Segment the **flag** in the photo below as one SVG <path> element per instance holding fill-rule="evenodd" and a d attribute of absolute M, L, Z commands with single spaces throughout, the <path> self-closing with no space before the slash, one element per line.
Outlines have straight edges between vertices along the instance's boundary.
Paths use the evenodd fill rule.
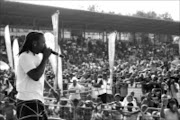
<path fill-rule="evenodd" d="M 18 58 L 19 48 L 18 40 L 16 39 L 14 39 L 13 44 L 13 52 L 14 64 L 15 74 L 16 76 L 18 62 Z"/>
<path fill-rule="evenodd" d="M 114 32 L 112 33 L 108 36 L 108 48 L 109 58 L 109 62 L 110 76 L 110 81 L 109 81 L 112 88 L 113 78 L 113 70 L 114 64 L 115 50 L 115 46 L 116 32 Z"/>
<path fill-rule="evenodd" d="M 8 24 L 5 28 L 5 41 L 7 54 L 9 63 L 9 66 L 13 69 L 14 69 L 13 62 L 12 50 L 11 46 L 11 42 L 9 29 L 9 25 Z"/>
<path fill-rule="evenodd" d="M 59 33 L 58 35 L 59 31 L 59 11 L 58 11 L 52 15 L 52 23 L 53 27 L 54 37 L 55 45 L 54 43 L 55 47 L 55 52 L 59 53 L 60 55 L 61 53 L 61 49 L 58 43 Z M 62 94 L 63 90 L 63 84 L 62 69 L 62 59 L 60 57 L 56 56 L 56 71 L 55 76 L 56 76 L 55 80 L 56 79 L 54 83 L 54 88 L 57 89 L 57 85 L 61 91 Z"/>

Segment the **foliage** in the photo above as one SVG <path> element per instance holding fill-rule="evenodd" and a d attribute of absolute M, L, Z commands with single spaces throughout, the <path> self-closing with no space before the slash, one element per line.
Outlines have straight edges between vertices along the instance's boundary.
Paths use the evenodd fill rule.
<path fill-rule="evenodd" d="M 136 13 L 131 16 L 140 17 L 141 17 L 153 19 L 165 20 L 169 21 L 173 21 L 173 20 L 170 14 L 166 12 L 167 13 L 161 14 L 158 15 L 156 12 L 152 11 L 147 12 L 147 13 L 143 11 L 137 11 Z"/>
<path fill-rule="evenodd" d="M 90 5 L 87 9 L 92 12 L 97 12 L 97 6 L 93 5 Z"/>

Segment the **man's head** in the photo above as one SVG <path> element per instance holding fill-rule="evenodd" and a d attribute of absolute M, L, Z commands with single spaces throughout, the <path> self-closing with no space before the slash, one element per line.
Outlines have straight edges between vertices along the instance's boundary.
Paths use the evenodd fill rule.
<path fill-rule="evenodd" d="M 129 94 L 132 96 L 136 95 L 135 94 L 133 91 Z"/>
<path fill-rule="evenodd" d="M 150 92 L 146 94 L 146 97 L 149 101 L 151 98 L 152 94 Z"/>
<path fill-rule="evenodd" d="M 121 96 L 120 95 L 119 93 L 116 93 L 114 96 L 115 101 L 120 101 Z"/>
<path fill-rule="evenodd" d="M 167 106 L 167 108 L 168 108 L 173 112 L 175 112 L 175 106 L 178 110 L 179 105 L 177 99 L 173 98 L 169 99 Z"/>
<path fill-rule="evenodd" d="M 144 103 L 141 107 L 141 111 L 144 112 L 147 110 L 148 106 L 145 104 Z"/>
<path fill-rule="evenodd" d="M 130 94 L 128 97 L 127 95 L 127 100 L 128 102 L 132 102 L 133 100 L 133 98 Z"/>
<path fill-rule="evenodd" d="M 76 86 L 77 84 L 77 80 L 75 78 L 73 81 L 73 85 Z"/>
<path fill-rule="evenodd" d="M 25 42 L 24 42 L 22 47 L 19 53 L 19 55 L 24 52 L 26 51 L 26 52 L 30 51 L 34 53 L 35 54 L 41 53 L 45 47 L 45 39 L 43 33 L 39 32 L 30 32 L 26 37 L 26 38 Z"/>

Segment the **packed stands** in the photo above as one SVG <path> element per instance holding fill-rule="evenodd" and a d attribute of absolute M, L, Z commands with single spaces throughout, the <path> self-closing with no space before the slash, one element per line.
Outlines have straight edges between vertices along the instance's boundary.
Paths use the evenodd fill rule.
<path fill-rule="evenodd" d="M 128 120 L 133 116 L 139 120 L 143 117 L 148 117 L 153 119 L 151 120 L 160 120 L 160 110 L 162 106 L 162 96 L 169 98 L 173 97 L 169 92 L 172 85 L 180 86 L 179 74 L 179 68 L 178 66 L 172 69 L 172 61 L 179 51 L 170 43 L 162 43 L 159 45 L 155 46 L 148 44 L 133 44 L 128 42 L 116 41 L 116 52 L 113 83 L 113 95 L 107 95 L 107 103 L 104 103 L 99 97 L 95 97 L 92 92 L 92 86 L 97 87 L 97 82 L 99 78 L 108 79 L 109 73 L 109 69 L 107 47 L 107 43 L 97 39 L 95 42 L 88 41 L 82 38 L 80 41 L 71 39 L 63 42 L 63 53 L 66 57 L 63 61 L 63 83 L 64 93 L 60 101 L 57 101 L 53 96 L 50 89 L 46 83 L 44 92 L 45 96 L 53 99 L 46 99 L 48 115 L 51 118 L 55 117 L 70 120 L 76 119 L 77 120 L 104 120 L 108 119 L 113 120 Z M 15 81 L 15 76 L 13 70 L 1 71 L 1 77 L 0 86 L 1 94 L 0 98 L 1 102 L 1 109 L 0 113 L 5 117 L 6 113 L 2 108 L 5 103 L 13 105 L 16 93 L 14 81 Z M 69 86 L 75 80 L 72 78 L 76 78 L 77 83 L 85 88 L 80 94 L 82 99 L 69 100 L 69 96 L 71 93 L 67 91 Z M 55 76 L 49 63 L 46 70 L 46 78 L 49 84 L 53 87 L 53 80 Z M 0 36 L 1 40 L 1 56 L 6 56 L 0 60 L 7 62 L 7 58 L 5 49 L 4 38 Z M 21 46 L 26 36 L 17 37 Z M 141 93 L 131 92 L 128 90 L 132 88 L 135 89 L 141 89 Z M 180 92 L 177 92 L 177 100 L 178 99 Z M 145 112 L 149 116 L 144 116 Z M 9 107 L 13 110 L 15 108 Z M 130 113 L 134 112 L 134 114 Z"/>

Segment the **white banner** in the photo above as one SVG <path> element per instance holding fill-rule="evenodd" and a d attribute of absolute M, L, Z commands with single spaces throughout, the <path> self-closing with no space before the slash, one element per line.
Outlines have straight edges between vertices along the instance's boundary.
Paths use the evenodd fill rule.
<path fill-rule="evenodd" d="M 50 32 L 46 32 L 44 35 L 46 44 L 46 46 L 50 48 L 54 51 L 55 51 L 55 44 L 54 35 L 51 33 Z M 54 74 L 56 74 L 56 64 L 57 64 L 56 60 L 56 56 L 52 54 L 51 54 L 49 58 L 50 62 L 51 63 Z"/>
<path fill-rule="evenodd" d="M 54 88 L 57 89 L 57 85 L 61 91 L 62 94 L 63 92 L 63 84 L 62 69 L 62 59 L 60 57 L 56 56 L 56 74 L 55 72 L 56 79 L 54 83 Z M 58 37 L 59 33 L 58 35 L 59 31 L 59 11 L 56 12 L 56 13 L 52 15 L 53 33 L 54 32 L 55 50 L 57 53 L 61 54 L 61 50 L 59 45 L 58 42 L 59 35 Z"/>
<path fill-rule="evenodd" d="M 57 75 L 56 73 L 58 72 L 58 74 L 59 78 L 57 78 L 56 78 L 55 82 L 54 83 L 56 86 L 57 88 L 57 84 L 58 86 L 61 90 L 61 93 L 63 89 L 61 88 L 63 88 L 62 75 L 62 60 L 59 56 L 58 59 L 59 63 L 58 66 L 59 70 L 57 71 L 57 56 L 56 56 L 53 54 L 51 54 L 49 58 L 50 63 L 52 66 L 53 71 L 56 76 L 57 77 Z M 55 50 L 55 40 L 54 40 L 55 38 L 53 34 L 49 32 L 47 32 L 44 34 L 47 47 L 51 48 L 54 52 Z M 57 52 L 60 54 L 61 54 L 61 51 Z M 57 79 L 59 80 L 57 82 Z M 60 51 L 60 46 L 59 49 Z M 54 88 L 55 90 L 55 87 Z"/>
<path fill-rule="evenodd" d="M 12 50 L 11 46 L 11 42 L 9 29 L 9 25 L 8 24 L 5 28 L 5 41 L 7 54 L 9 63 L 9 66 L 13 69 L 14 69 L 13 62 Z"/>
<path fill-rule="evenodd" d="M 115 46 L 116 32 L 111 33 L 108 37 L 108 46 L 109 60 L 110 75 L 110 81 L 109 81 L 112 88 L 113 78 L 113 69 L 114 65 L 115 51 Z"/>
<path fill-rule="evenodd" d="M 18 40 L 16 39 L 14 39 L 13 44 L 13 52 L 14 64 L 15 74 L 16 76 L 18 62 L 18 58 L 19 48 Z"/>

